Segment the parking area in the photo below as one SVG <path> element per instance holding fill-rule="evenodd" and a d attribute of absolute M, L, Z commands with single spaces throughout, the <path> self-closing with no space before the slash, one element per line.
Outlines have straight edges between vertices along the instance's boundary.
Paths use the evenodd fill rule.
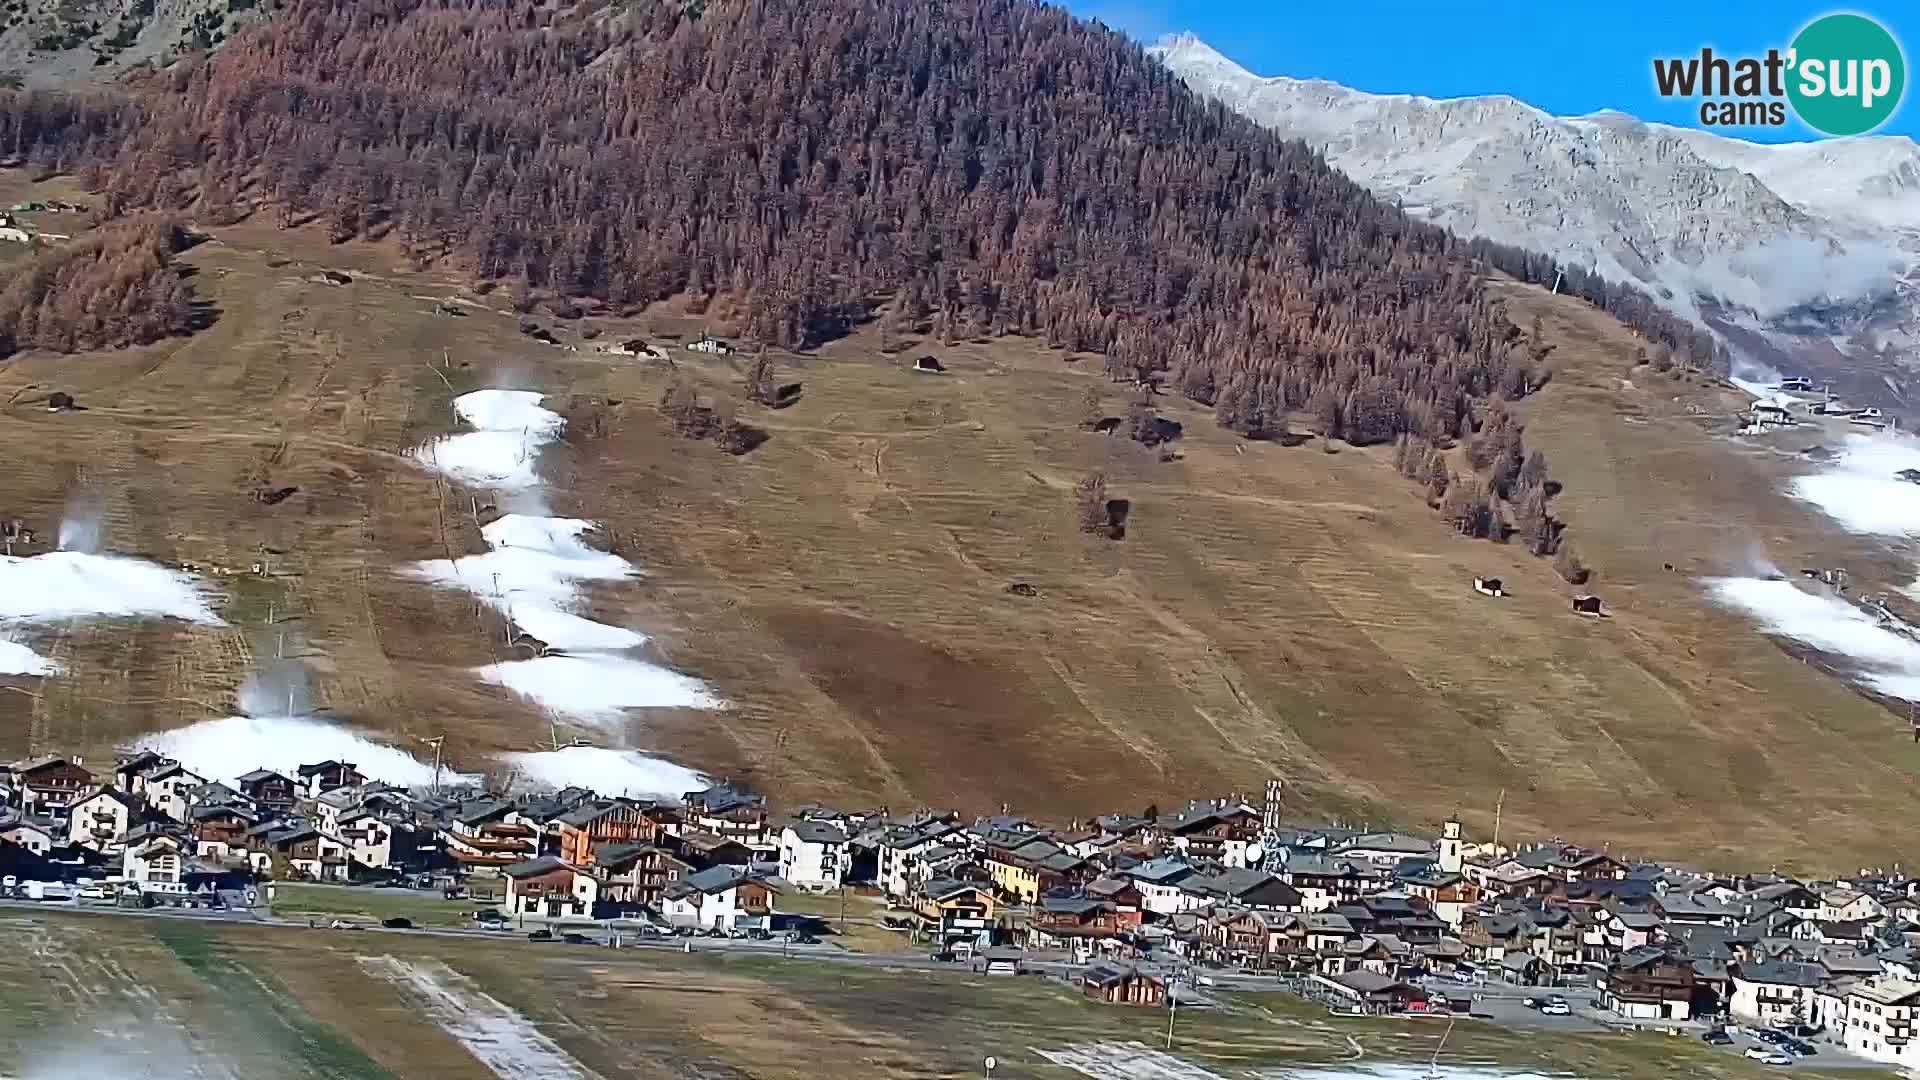
<path fill-rule="evenodd" d="M 1883 1068 L 1881 1064 L 1844 1052 L 1821 1033 L 1813 1036 L 1795 1039 L 1803 1048 L 1812 1050 L 1811 1054 L 1790 1054 L 1792 1064 L 1786 1067 L 1828 1069 Z M 1720 1047 L 1724 1052 L 1750 1056 L 1752 1051 L 1779 1053 L 1780 1047 L 1759 1037 L 1760 1027 L 1728 1025 L 1726 1031 L 1733 1041 Z"/>

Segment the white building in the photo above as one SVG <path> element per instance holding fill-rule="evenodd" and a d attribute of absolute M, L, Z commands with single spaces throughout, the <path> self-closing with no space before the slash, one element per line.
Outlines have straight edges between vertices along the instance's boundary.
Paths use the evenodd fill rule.
<path fill-rule="evenodd" d="M 43 824 L 27 819 L 16 819 L 0 826 L 0 840 L 6 840 L 36 855 L 45 855 L 53 846 L 55 833 L 51 825 Z"/>
<path fill-rule="evenodd" d="M 84 795 L 70 807 L 66 839 L 69 844 L 102 852 L 116 849 L 138 818 L 139 805 L 134 798 L 116 789 L 103 787 Z"/>
<path fill-rule="evenodd" d="M 128 848 L 123 855 L 123 875 L 127 881 L 142 884 L 177 884 L 181 882 L 185 866 L 185 858 L 182 841 L 169 835 L 157 835 Z"/>
<path fill-rule="evenodd" d="M 1824 891 L 1820 896 L 1818 912 L 1815 919 L 1824 922 L 1876 921 L 1886 914 L 1886 908 L 1871 896 L 1857 890 L 1841 888 Z"/>
<path fill-rule="evenodd" d="M 685 926 L 703 930 L 716 928 L 726 931 L 735 930 L 743 919 L 763 917 L 771 913 L 773 890 L 765 881 L 750 877 L 739 867 L 721 865 L 695 873 L 669 884 L 663 892 L 662 913 L 669 924 L 678 927 Z"/>
<path fill-rule="evenodd" d="M 1764 1024 L 1778 1021 L 1810 1023 L 1816 1011 L 1816 993 L 1826 979 L 1826 972 L 1816 965 L 1781 961 L 1737 964 L 1730 971 L 1732 991 L 1729 1000 L 1729 1010 L 1735 1016 Z"/>
<path fill-rule="evenodd" d="M 1920 1003 L 1920 983 L 1880 975 L 1856 982 L 1847 998 L 1846 1021 L 1841 1034 L 1842 1044 L 1848 1051 L 1875 1061 L 1910 1067 L 1920 1065 L 1920 1050 L 1916 1050 L 1913 1041 L 1916 1005 Z"/>
<path fill-rule="evenodd" d="M 188 822 L 192 801 L 191 793 L 206 783 L 205 779 L 176 762 L 171 762 L 145 773 L 142 788 L 147 801 L 170 819 L 183 824 Z"/>
<path fill-rule="evenodd" d="M 368 810 L 356 810 L 338 818 L 337 836 L 348 845 L 349 857 L 358 864 L 375 869 L 384 869 L 391 865 L 392 857 L 393 826 Z"/>
<path fill-rule="evenodd" d="M 1211 898 L 1194 892 L 1182 886 L 1195 874 L 1193 867 L 1180 858 L 1165 856 L 1122 871 L 1119 875 L 1131 882 L 1142 898 L 1142 910 L 1163 915 L 1172 915 L 1199 909 L 1211 905 Z"/>
<path fill-rule="evenodd" d="M 804 820 L 788 824 L 781 830 L 779 840 L 779 874 L 782 879 L 802 888 L 824 891 L 836 889 L 841 885 L 850 861 L 847 833 L 839 826 L 826 821 Z"/>

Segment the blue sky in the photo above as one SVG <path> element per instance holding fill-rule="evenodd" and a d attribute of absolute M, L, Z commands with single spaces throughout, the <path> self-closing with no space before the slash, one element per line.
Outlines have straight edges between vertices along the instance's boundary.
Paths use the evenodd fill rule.
<path fill-rule="evenodd" d="M 1371 92 L 1401 92 L 1443 97 L 1507 93 L 1556 114 L 1575 115 L 1612 107 L 1648 120 L 1699 127 L 1698 103 L 1661 99 L 1654 91 L 1650 62 L 1656 57 L 1697 56 L 1703 44 L 1732 56 L 1760 55 L 1770 46 L 1784 49 L 1801 25 L 1829 11 L 1848 10 L 1876 17 L 1901 41 L 1909 62 L 1909 87 L 1900 109 L 1878 133 L 1920 137 L 1920 93 L 1914 89 L 1912 64 L 1920 57 L 1920 7 L 1885 2 L 1830 6 L 1751 0 L 1739 4 L 1681 0 L 1606 0 L 1602 3 L 1492 0 L 1459 5 L 1412 0 L 1064 0 L 1071 9 L 1149 42 L 1166 33 L 1189 30 L 1255 74 L 1326 78 Z M 1806 139 L 1812 134 L 1792 120 L 1786 128 L 1721 128 L 1718 133 L 1760 141 Z"/>

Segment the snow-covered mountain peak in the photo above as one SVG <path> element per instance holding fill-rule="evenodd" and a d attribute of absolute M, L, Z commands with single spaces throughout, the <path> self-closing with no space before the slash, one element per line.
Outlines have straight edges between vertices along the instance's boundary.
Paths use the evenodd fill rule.
<path fill-rule="evenodd" d="M 1189 33 L 1167 37 L 1149 51 L 1195 90 L 1286 136 L 1303 139 L 1376 194 L 1457 232 L 1541 251 L 1643 289 L 1679 313 L 1739 324 L 1760 336 L 1734 342 L 1737 349 L 1764 349 L 1776 323 L 1804 338 L 1812 328 L 1827 351 L 1854 347 L 1877 358 L 1920 350 L 1920 284 L 1920 148 L 1910 138 L 1879 136 L 1789 144 L 1759 144 L 1640 120 L 1616 110 L 1563 118 L 1503 95 L 1447 99 L 1359 91 L 1330 81 L 1256 76 Z"/>

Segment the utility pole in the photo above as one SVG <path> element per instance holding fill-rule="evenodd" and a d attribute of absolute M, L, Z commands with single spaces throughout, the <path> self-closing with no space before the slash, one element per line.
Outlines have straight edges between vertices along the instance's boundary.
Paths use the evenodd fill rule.
<path fill-rule="evenodd" d="M 1496 801 L 1495 818 L 1492 840 L 1493 855 L 1496 860 L 1500 858 L 1499 836 L 1505 789 L 1500 790 Z"/>
<path fill-rule="evenodd" d="M 1166 1047 L 1169 1051 L 1173 1048 L 1174 1026 L 1174 1021 L 1177 1010 L 1177 998 L 1175 994 L 1175 990 L 1178 984 L 1177 980 L 1169 979 L 1167 987 L 1167 997 L 1169 1008 L 1169 1019 L 1166 1042 Z"/>
<path fill-rule="evenodd" d="M 434 737 L 416 737 L 434 747 L 434 778 L 432 788 L 432 795 L 437 796 L 440 792 L 442 769 L 442 751 L 446 735 L 442 734 Z"/>

